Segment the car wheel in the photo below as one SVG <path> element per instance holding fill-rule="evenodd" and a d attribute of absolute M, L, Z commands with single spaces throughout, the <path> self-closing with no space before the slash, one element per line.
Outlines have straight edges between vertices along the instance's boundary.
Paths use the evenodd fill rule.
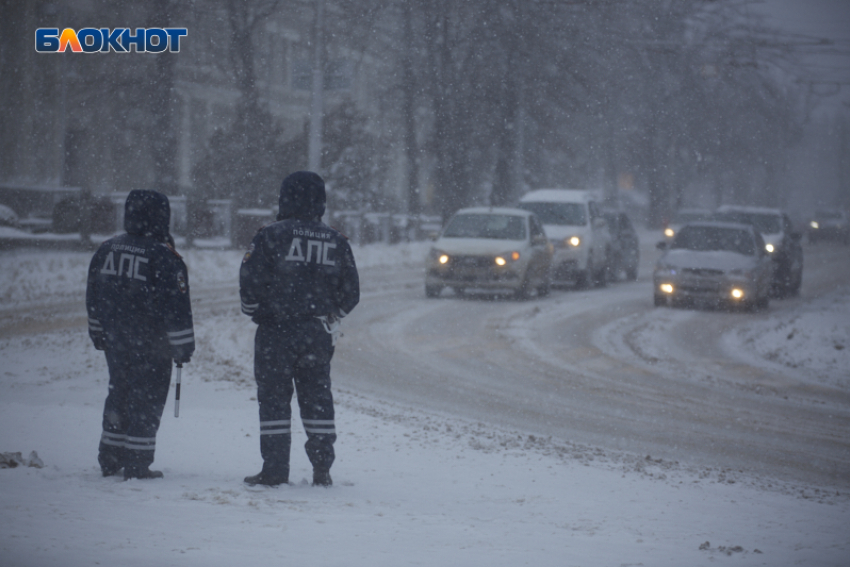
<path fill-rule="evenodd" d="M 526 273 L 520 285 L 516 290 L 514 294 L 516 299 L 523 300 L 527 300 L 530 296 L 530 288 L 528 276 Z"/>
<path fill-rule="evenodd" d="M 602 268 L 593 275 L 593 283 L 595 287 L 605 287 L 608 281 L 609 268 L 606 262 L 602 267 Z"/>
<path fill-rule="evenodd" d="M 620 279 L 620 275 L 622 271 L 621 262 L 617 261 L 616 263 L 610 264 L 606 267 L 605 274 L 605 281 L 610 282 L 616 283 Z"/>
<path fill-rule="evenodd" d="M 786 266 L 780 265 L 775 273 L 771 288 L 771 294 L 774 298 L 781 299 L 785 298 L 787 296 L 791 286 L 790 281 L 791 276 Z"/>
<path fill-rule="evenodd" d="M 549 271 L 547 271 L 540 286 L 537 289 L 537 295 L 540 297 L 544 297 L 549 295 L 551 288 L 551 275 Z"/>
<path fill-rule="evenodd" d="M 575 282 L 575 287 L 578 289 L 584 289 L 588 287 L 590 279 L 590 269 L 578 272 Z"/>
<path fill-rule="evenodd" d="M 796 277 L 791 285 L 787 288 L 786 293 L 788 296 L 795 297 L 799 295 L 802 282 L 802 273 L 799 273 Z"/>
<path fill-rule="evenodd" d="M 615 257 L 615 255 L 611 248 L 606 248 L 605 255 L 605 262 L 598 273 L 595 282 L 597 287 L 605 287 L 609 281 L 616 281 L 619 273 L 620 265 L 619 261 Z"/>
<path fill-rule="evenodd" d="M 426 285 L 425 290 L 426 297 L 431 298 L 435 298 L 439 296 L 442 291 L 442 286 Z"/>

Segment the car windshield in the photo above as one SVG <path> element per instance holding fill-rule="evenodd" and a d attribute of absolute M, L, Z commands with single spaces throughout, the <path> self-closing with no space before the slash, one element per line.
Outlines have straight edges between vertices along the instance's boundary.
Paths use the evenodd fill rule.
<path fill-rule="evenodd" d="M 535 213 L 543 225 L 556 225 L 583 226 L 587 224 L 586 217 L 586 208 L 584 204 L 580 203 L 536 202 L 523 202 L 518 206 L 523 209 Z"/>
<path fill-rule="evenodd" d="M 452 218 L 442 236 L 452 238 L 477 238 L 507 240 L 524 240 L 526 236 L 526 231 L 523 217 L 503 214 L 459 214 Z"/>
<path fill-rule="evenodd" d="M 714 218 L 726 222 L 731 222 L 751 225 L 758 231 L 763 234 L 776 234 L 782 232 L 781 216 L 768 213 L 755 213 L 734 211 L 728 212 L 717 213 Z"/>
<path fill-rule="evenodd" d="M 826 220 L 841 220 L 843 217 L 842 213 L 838 212 L 826 211 L 820 211 L 815 214 L 815 218 Z"/>
<path fill-rule="evenodd" d="M 673 216 L 672 224 L 676 224 L 680 225 L 693 222 L 709 220 L 710 216 L 710 213 L 699 211 L 679 211 Z"/>
<path fill-rule="evenodd" d="M 697 251 L 730 251 L 749 256 L 756 255 L 756 246 L 752 234 L 741 229 L 703 226 L 685 226 L 676 236 L 672 244 L 672 249 L 685 249 Z"/>

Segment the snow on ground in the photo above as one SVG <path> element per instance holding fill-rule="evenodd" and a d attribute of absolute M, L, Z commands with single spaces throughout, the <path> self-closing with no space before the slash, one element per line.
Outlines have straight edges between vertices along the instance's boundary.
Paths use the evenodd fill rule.
<path fill-rule="evenodd" d="M 62 300 L 85 292 L 86 274 L 92 254 L 87 252 L 35 250 L 25 248 L 0 252 L 0 309 L 17 306 L 29 302 Z M 244 251 L 231 249 L 179 248 L 189 270 L 190 287 L 195 288 L 225 284 L 238 285 L 238 271 Z M 431 242 L 412 242 L 392 246 L 377 244 L 353 247 L 358 268 L 363 269 L 372 267 L 396 265 L 423 266 Z"/>
<path fill-rule="evenodd" d="M 782 316 L 772 318 L 762 323 L 750 325 L 724 337 L 727 348 L 733 348 L 741 352 L 753 352 L 766 361 L 771 361 L 789 368 L 806 370 L 802 374 L 820 383 L 845 389 L 850 388 L 850 302 L 850 287 L 845 286 L 834 293 L 807 303 Z"/>
<path fill-rule="evenodd" d="M 0 338 L 0 452 L 37 452 L 45 467 L 0 468 L 0 565 L 76 567 L 101 564 L 133 566 L 299 564 L 342 566 L 455 565 L 461 566 L 762 565 L 847 566 L 850 555 L 850 503 L 845 496 L 812 489 L 793 492 L 733 479 L 722 471 L 699 474 L 647 457 L 613 457 L 603 451 L 386 403 L 348 390 L 336 389 L 338 441 L 332 489 L 309 487 L 310 467 L 301 447 L 306 438 L 297 420 L 293 420 L 292 485 L 275 489 L 246 487 L 240 479 L 260 470 L 257 411 L 252 375 L 253 323 L 237 313 L 228 311 L 197 320 L 198 352 L 184 372 L 180 418 L 174 418 L 171 398 L 160 429 L 155 467 L 165 472 L 164 480 L 127 482 L 101 477 L 95 459 L 108 374 L 102 354 L 93 349 L 83 328 Z M 846 291 L 800 307 L 799 312 L 750 326 L 742 334 L 759 354 L 783 364 L 802 363 L 828 369 L 848 368 L 843 349 L 810 348 L 819 344 L 847 345 L 848 304 Z M 90 254 L 15 251 L 0 253 L 0 314 L 29 303 L 80 299 Z M 235 283 L 241 251 L 191 250 L 186 253 L 193 289 Z M 376 244 L 354 250 L 361 269 L 397 262 L 420 265 L 428 243 L 390 247 Z M 334 374 L 345 374 L 345 360 L 334 360 Z M 782 342 L 764 337 L 774 331 Z"/>

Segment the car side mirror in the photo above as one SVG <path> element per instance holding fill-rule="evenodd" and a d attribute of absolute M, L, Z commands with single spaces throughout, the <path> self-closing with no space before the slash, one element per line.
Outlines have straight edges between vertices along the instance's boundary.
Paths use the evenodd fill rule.
<path fill-rule="evenodd" d="M 661 242 L 657 242 L 656 247 L 659 250 L 666 250 L 668 246 L 668 243 L 664 241 L 659 241 Z"/>

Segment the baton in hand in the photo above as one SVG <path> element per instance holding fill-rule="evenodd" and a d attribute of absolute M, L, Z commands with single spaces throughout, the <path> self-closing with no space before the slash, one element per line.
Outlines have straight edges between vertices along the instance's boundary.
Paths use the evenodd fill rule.
<path fill-rule="evenodd" d="M 176 375 L 175 382 L 176 388 L 175 393 L 175 397 L 174 416 L 179 418 L 179 410 L 180 394 L 181 384 L 182 364 L 178 363 L 176 366 Z"/>

